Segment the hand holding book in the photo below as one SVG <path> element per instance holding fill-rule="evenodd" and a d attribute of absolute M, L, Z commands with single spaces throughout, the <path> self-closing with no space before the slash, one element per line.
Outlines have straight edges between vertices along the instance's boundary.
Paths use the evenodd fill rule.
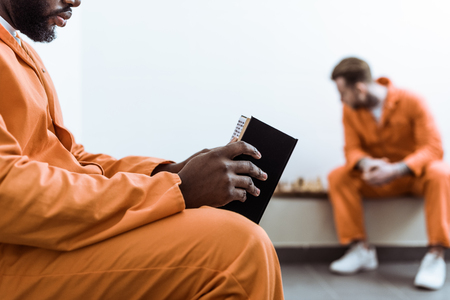
<path fill-rule="evenodd" d="M 163 171 L 178 173 L 181 180 L 180 189 L 184 197 L 186 208 L 195 208 L 205 205 L 227 209 L 241 214 L 255 222 L 259 222 L 296 144 L 297 140 L 255 118 L 247 118 L 242 116 L 239 121 L 231 140 L 228 145 L 209 150 L 205 149 L 193 155 L 183 162 L 176 164 L 159 165 L 151 175 Z M 262 157 L 258 149 L 262 152 Z"/>
<path fill-rule="evenodd" d="M 235 160 L 244 160 L 252 162 L 259 167 L 268 173 L 268 180 L 255 182 L 256 186 L 260 189 L 260 194 L 258 198 L 253 195 L 248 195 L 247 200 L 243 203 L 235 201 L 224 206 L 221 208 L 240 213 L 258 224 L 272 196 L 291 155 L 297 143 L 296 139 L 266 124 L 255 118 L 248 118 L 241 116 L 232 137 L 247 142 L 256 147 L 263 155 L 261 159 L 256 160 L 252 157 L 242 155 L 235 158 Z"/>
<path fill-rule="evenodd" d="M 260 191 L 253 182 L 252 177 L 263 182 L 267 179 L 267 174 L 253 163 L 248 161 L 237 161 L 232 159 L 238 156 L 245 155 L 256 160 L 260 159 L 261 155 L 256 148 L 243 141 L 229 144 L 223 147 L 216 148 L 202 154 L 196 156 L 189 160 L 183 168 L 178 174 L 182 181 L 180 188 L 186 203 L 186 208 L 193 208 L 205 205 L 216 207 L 223 206 L 234 200 L 245 201 L 247 198 L 247 193 L 255 197 L 259 195 Z"/>

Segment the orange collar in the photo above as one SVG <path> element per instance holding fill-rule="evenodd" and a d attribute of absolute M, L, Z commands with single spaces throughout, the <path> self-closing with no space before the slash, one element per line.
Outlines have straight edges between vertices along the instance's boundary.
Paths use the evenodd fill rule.
<path fill-rule="evenodd" d="M 26 44 L 22 39 L 22 46 L 18 43 L 8 30 L 7 30 L 2 26 L 0 26 L 0 41 L 2 41 L 8 46 L 21 58 L 32 68 L 37 72 L 36 66 L 34 62 L 30 56 L 25 49 L 26 45 Z"/>
<path fill-rule="evenodd" d="M 399 99 L 398 95 L 398 91 L 396 87 L 392 84 L 391 80 L 385 77 L 381 77 L 377 79 L 376 78 L 376 82 L 381 85 L 385 86 L 388 90 L 387 95 L 385 101 L 385 107 L 387 108 L 391 108 L 397 103 Z"/>

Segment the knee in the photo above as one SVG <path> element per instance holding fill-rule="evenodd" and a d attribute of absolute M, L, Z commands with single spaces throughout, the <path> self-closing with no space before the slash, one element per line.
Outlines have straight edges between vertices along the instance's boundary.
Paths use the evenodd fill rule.
<path fill-rule="evenodd" d="M 208 249 L 206 255 L 208 263 L 208 267 L 217 270 L 226 270 L 226 272 L 220 272 L 218 276 L 220 278 L 225 274 L 232 274 L 230 280 L 220 279 L 220 281 L 238 283 L 240 288 L 244 290 L 246 295 L 253 299 L 253 294 L 255 299 L 268 299 L 267 295 L 275 293 L 282 294 L 281 281 L 281 273 L 277 255 L 275 250 L 269 238 L 263 229 L 258 225 L 244 217 L 235 213 L 229 211 L 218 209 L 205 210 L 209 216 L 214 219 L 213 226 L 213 230 L 217 232 L 216 236 L 212 242 L 208 245 Z M 227 288 L 227 294 L 231 293 L 229 288 Z"/>
<path fill-rule="evenodd" d="M 450 178 L 450 166 L 446 163 L 442 161 L 434 161 L 427 165 L 424 174 L 425 178 L 430 181 L 434 181 L 447 180 Z"/>
<path fill-rule="evenodd" d="M 346 183 L 347 182 L 349 177 L 349 173 L 346 167 L 345 166 L 341 166 L 331 171 L 328 175 L 328 181 L 329 189 L 331 190 L 338 186 L 339 186 Z"/>
<path fill-rule="evenodd" d="M 227 269 L 234 265 L 242 267 L 244 265 L 249 268 L 257 270 L 261 267 L 274 272 L 278 267 L 278 258 L 274 247 L 270 239 L 262 227 L 240 215 L 226 210 L 218 209 L 205 209 L 211 221 L 210 226 L 207 230 L 210 234 L 205 239 L 208 245 L 204 248 L 208 249 L 204 254 L 209 260 L 219 262 L 222 267 Z M 237 274 L 245 270 L 234 270 Z"/>
<path fill-rule="evenodd" d="M 265 244 L 272 244 L 268 236 L 262 227 L 251 221 L 245 217 L 236 213 L 225 210 L 219 209 L 215 209 L 214 212 L 215 215 L 214 218 L 217 223 L 218 220 L 222 236 L 233 243 L 239 243 L 244 244 L 248 243 Z"/>
<path fill-rule="evenodd" d="M 207 207 L 202 207 L 196 211 L 201 215 L 202 223 L 208 227 L 203 230 L 209 233 L 215 232 L 219 235 L 210 236 L 215 241 L 209 241 L 220 247 L 239 247 L 241 246 L 246 247 L 245 245 L 249 244 L 271 246 L 273 246 L 268 236 L 261 226 L 260 226 L 239 214 L 226 210 Z"/>

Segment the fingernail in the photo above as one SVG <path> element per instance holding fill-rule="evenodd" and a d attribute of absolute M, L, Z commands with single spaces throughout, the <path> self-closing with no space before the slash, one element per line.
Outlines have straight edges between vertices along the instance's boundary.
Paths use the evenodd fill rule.
<path fill-rule="evenodd" d="M 266 180 L 268 178 L 268 174 L 264 172 L 262 172 L 263 179 Z"/>
<path fill-rule="evenodd" d="M 259 196 L 260 194 L 260 190 L 258 189 L 256 189 L 256 196 Z"/>
<path fill-rule="evenodd" d="M 260 152 L 255 148 L 255 152 L 260 159 L 262 156 Z"/>

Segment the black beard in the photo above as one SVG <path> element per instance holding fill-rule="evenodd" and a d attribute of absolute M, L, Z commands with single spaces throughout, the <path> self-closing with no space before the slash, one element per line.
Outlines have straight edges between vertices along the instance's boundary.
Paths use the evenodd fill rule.
<path fill-rule="evenodd" d="M 380 100 L 369 92 L 367 96 L 367 100 L 366 107 L 368 108 L 372 108 L 377 106 L 380 102 Z"/>
<path fill-rule="evenodd" d="M 48 5 L 47 1 L 37 0 L 11 0 L 11 13 L 12 19 L 17 29 L 34 41 L 39 42 L 52 42 L 56 37 L 55 26 L 49 26 L 49 16 L 45 16 L 48 9 Z"/>
<path fill-rule="evenodd" d="M 351 108 L 355 109 L 353 110 L 362 109 L 369 109 L 374 107 L 377 106 L 380 101 L 379 99 L 370 93 L 367 94 L 366 102 L 364 103 L 358 103 L 351 105 Z"/>

